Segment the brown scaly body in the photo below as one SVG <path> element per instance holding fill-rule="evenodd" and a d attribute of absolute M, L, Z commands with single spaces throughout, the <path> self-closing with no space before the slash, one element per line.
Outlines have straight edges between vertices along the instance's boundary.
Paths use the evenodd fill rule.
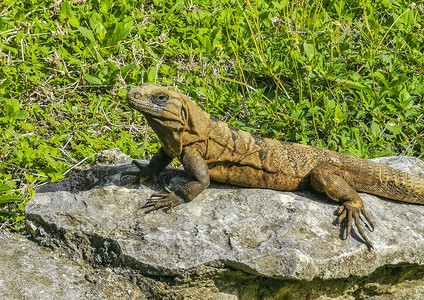
<path fill-rule="evenodd" d="M 209 185 L 209 179 L 238 186 L 290 191 L 311 188 L 324 193 L 332 199 L 342 203 L 338 223 L 347 218 L 347 235 L 349 235 L 353 222 L 370 249 L 372 247 L 358 219 L 361 212 L 373 228 L 372 222 L 365 210 L 357 191 L 365 192 L 405 202 L 424 204 L 424 178 L 415 176 L 395 170 L 382 164 L 327 150 L 301 144 L 283 142 L 253 136 L 246 132 L 232 128 L 222 122 L 214 120 L 188 97 L 166 88 L 150 84 L 145 84 L 128 92 L 129 105 L 143 113 L 149 123 L 160 139 L 163 146 L 154 156 L 148 166 L 144 168 L 134 162 L 140 168 L 139 172 L 126 172 L 121 175 L 137 175 L 131 182 L 142 181 L 158 174 L 171 162 L 174 157 L 178 157 L 192 180 L 181 187 L 177 194 L 167 189 L 165 194 L 153 194 L 150 203 L 154 203 L 154 209 L 166 206 L 174 207 L 179 204 L 190 201 Z"/>

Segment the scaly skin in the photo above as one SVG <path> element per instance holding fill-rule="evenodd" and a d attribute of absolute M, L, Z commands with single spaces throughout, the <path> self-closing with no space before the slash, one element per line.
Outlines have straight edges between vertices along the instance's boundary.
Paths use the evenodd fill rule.
<path fill-rule="evenodd" d="M 414 176 L 393 169 L 382 164 L 327 150 L 301 144 L 290 143 L 253 136 L 246 132 L 235 129 L 222 122 L 213 119 L 189 98 L 177 92 L 151 84 L 145 84 L 129 91 L 127 96 L 131 107 L 141 112 L 160 139 L 163 146 L 154 156 L 147 167 L 141 167 L 136 161 L 132 162 L 141 170 L 137 172 L 124 172 L 121 176 L 130 175 L 136 176 L 131 182 L 143 181 L 156 176 L 176 157 L 180 159 L 186 172 L 192 180 L 183 185 L 176 193 L 166 189 L 166 193 L 152 195 L 149 203 L 154 205 L 154 209 L 169 206 L 171 209 L 177 205 L 190 201 L 209 186 L 210 179 L 238 186 L 290 191 L 311 188 L 326 194 L 329 198 L 341 203 L 339 213 L 338 224 L 347 219 L 347 236 L 349 236 L 353 222 L 370 250 L 372 246 L 365 234 L 359 219 L 361 212 L 373 229 L 373 224 L 357 191 L 365 192 L 384 197 L 405 202 L 424 204 L 424 178 Z"/>

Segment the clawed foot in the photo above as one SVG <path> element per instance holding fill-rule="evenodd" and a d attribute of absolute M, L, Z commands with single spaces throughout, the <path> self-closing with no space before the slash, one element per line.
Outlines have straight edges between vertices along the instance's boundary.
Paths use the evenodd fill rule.
<path fill-rule="evenodd" d="M 165 207 L 169 207 L 171 211 L 176 206 L 180 204 L 184 203 L 184 201 L 172 191 L 165 187 L 165 193 L 153 194 L 151 196 L 148 200 L 145 206 L 153 206 L 153 210 Z M 129 184 L 130 186 L 134 184 L 141 183 L 147 180 L 151 177 L 155 178 L 157 174 L 151 167 L 149 170 L 149 166 L 145 167 L 141 166 L 136 160 L 132 160 L 132 165 L 134 165 L 141 171 L 126 171 L 121 173 L 121 177 L 129 175 L 135 177 L 130 180 Z M 156 197 L 158 199 L 152 199 Z"/>
<path fill-rule="evenodd" d="M 182 199 L 169 189 L 165 187 L 165 189 L 166 193 L 152 194 L 150 198 L 146 204 L 146 206 L 153 205 L 153 210 L 155 210 L 164 207 L 169 207 L 171 211 L 176 206 L 185 202 Z M 153 198 L 160 198 L 158 199 L 151 199 Z"/>
<path fill-rule="evenodd" d="M 126 171 L 121 173 L 120 180 L 122 180 L 122 177 L 130 175 L 131 176 L 136 176 L 129 181 L 129 186 L 131 186 L 138 183 L 142 183 L 149 179 L 151 177 L 148 173 L 147 175 L 146 169 L 142 166 L 135 160 L 133 160 L 131 164 L 132 165 L 137 167 L 140 171 Z"/>
<path fill-rule="evenodd" d="M 347 218 L 347 229 L 345 239 L 349 236 L 351 232 L 353 221 L 355 221 L 355 225 L 360 235 L 364 240 L 369 250 L 374 249 L 371 243 L 366 236 L 363 228 L 360 222 L 360 214 L 361 212 L 370 226 L 372 231 L 374 230 L 374 225 L 370 217 L 363 206 L 362 202 L 347 201 L 342 204 L 339 210 L 339 216 L 337 221 L 338 225 Z"/>

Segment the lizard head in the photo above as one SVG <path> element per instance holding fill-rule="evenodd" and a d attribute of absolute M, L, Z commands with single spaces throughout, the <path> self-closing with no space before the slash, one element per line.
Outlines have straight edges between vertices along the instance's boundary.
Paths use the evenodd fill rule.
<path fill-rule="evenodd" d="M 182 153 L 182 148 L 187 141 L 186 137 L 195 127 L 189 119 L 189 107 L 193 107 L 194 101 L 191 105 L 191 100 L 187 97 L 175 91 L 169 90 L 168 88 L 147 83 L 130 90 L 127 95 L 129 106 L 141 112 L 146 118 L 149 124 L 158 136 L 167 154 L 173 157 L 177 157 Z"/>
<path fill-rule="evenodd" d="M 185 99 L 181 97 L 182 95 L 165 87 L 155 85 L 150 83 L 146 83 L 130 90 L 127 95 L 129 106 L 141 112 L 150 121 L 149 119 L 156 119 L 164 121 L 172 121 L 181 125 L 185 123 L 186 119 L 186 110 Z M 167 124 L 169 127 L 171 124 Z"/>

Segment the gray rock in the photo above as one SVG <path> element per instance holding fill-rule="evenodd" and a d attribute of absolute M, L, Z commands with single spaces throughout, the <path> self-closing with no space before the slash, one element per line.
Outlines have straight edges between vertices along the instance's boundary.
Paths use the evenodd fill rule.
<path fill-rule="evenodd" d="M 151 194 L 162 191 L 164 186 L 175 188 L 185 180 L 184 173 L 177 169 L 167 169 L 158 181 L 131 188 L 127 186 L 129 178 L 120 183 L 120 173 L 133 168 L 126 162 L 114 167 L 99 166 L 79 173 L 68 180 L 44 186 L 26 206 L 27 226 L 39 243 L 65 253 L 77 261 L 85 261 L 95 266 L 125 269 L 154 279 L 155 287 L 164 278 L 174 278 L 165 285 L 182 298 L 204 288 L 203 294 L 221 291 L 220 298 L 235 295 L 242 298 L 260 293 L 270 293 L 273 298 L 286 295 L 315 297 L 345 295 L 351 292 L 378 295 L 377 290 L 396 283 L 397 278 L 419 280 L 423 278 L 424 249 L 423 206 L 401 203 L 361 194 L 367 209 L 376 224 L 375 232 L 366 231 L 375 248 L 370 253 L 355 230 L 347 240 L 340 239 L 344 231 L 335 225 L 338 205 L 324 196 L 306 191 L 293 193 L 268 190 L 250 189 L 214 184 L 189 203 L 178 206 L 171 213 L 165 209 L 154 211 L 144 206 Z M 394 167 L 419 173 L 418 162 L 407 158 L 385 158 Z M 180 288 L 188 284 L 197 287 L 187 293 Z M 393 277 L 392 272 L 397 272 L 398 277 Z M 161 297 L 170 295 L 162 292 Z"/>
<path fill-rule="evenodd" d="M 106 150 L 105 150 L 99 153 L 98 154 L 96 158 L 96 164 L 110 165 L 114 165 L 120 161 L 123 160 L 129 160 L 132 158 L 126 154 L 125 154 L 117 148 Z"/>
<path fill-rule="evenodd" d="M 36 243 L 30 241 L 21 235 L 0 232 L 0 299 L 16 300 L 27 299 L 115 299 L 147 299 L 137 285 L 128 280 L 126 276 L 116 274 L 107 268 L 100 268 L 94 269 L 86 264 L 79 264 L 59 255 L 44 247 L 38 247 Z"/>

